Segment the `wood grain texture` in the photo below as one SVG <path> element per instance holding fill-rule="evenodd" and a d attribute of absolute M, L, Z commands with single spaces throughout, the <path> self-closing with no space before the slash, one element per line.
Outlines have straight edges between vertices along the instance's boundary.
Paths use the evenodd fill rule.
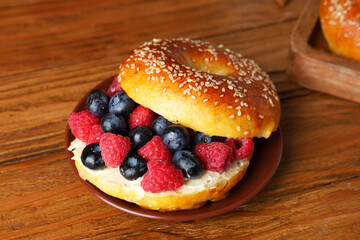
<path fill-rule="evenodd" d="M 302 0 L 293 0 L 280 9 L 274 1 L 232 1 L 228 0 L 170 1 L 161 0 L 151 1 L 105 1 L 0 0 L 0 207 L 0 239 L 227 239 L 231 237 L 237 239 L 356 239 L 360 234 L 360 111 L 359 104 L 312 91 L 301 87 L 290 81 L 285 71 L 288 58 L 290 34 L 304 5 Z M 67 161 L 64 146 L 64 136 L 67 117 L 81 97 L 95 85 L 116 73 L 121 60 L 129 50 L 154 37 L 167 38 L 180 36 L 206 40 L 216 44 L 222 44 L 257 61 L 262 68 L 269 73 L 279 92 L 282 105 L 282 116 L 281 125 L 284 136 L 284 151 L 282 161 L 274 177 L 261 193 L 245 205 L 226 214 L 202 220 L 183 222 L 157 221 L 134 216 L 112 208 L 89 193 L 75 177 Z"/>

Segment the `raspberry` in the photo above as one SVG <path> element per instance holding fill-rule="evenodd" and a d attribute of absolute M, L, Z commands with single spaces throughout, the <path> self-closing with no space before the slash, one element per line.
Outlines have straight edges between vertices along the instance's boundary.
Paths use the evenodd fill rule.
<path fill-rule="evenodd" d="M 251 153 L 252 153 L 254 148 L 254 144 L 251 138 L 238 138 L 234 139 L 226 139 L 225 144 L 226 144 L 232 148 L 234 157 L 236 160 L 241 159 L 249 157 Z"/>
<path fill-rule="evenodd" d="M 236 157 L 236 147 L 235 140 L 232 138 L 227 138 L 224 143 L 229 146 L 232 150 L 231 153 L 232 151 L 233 159 L 237 158 Z"/>
<path fill-rule="evenodd" d="M 88 145 L 94 143 L 99 143 L 100 141 L 101 136 L 104 134 L 101 128 L 101 126 L 100 124 L 96 124 L 91 127 L 89 137 L 86 143 Z"/>
<path fill-rule="evenodd" d="M 130 149 L 130 138 L 119 135 L 116 135 L 112 133 L 106 133 L 104 134 L 103 134 L 100 140 L 100 144 L 101 154 L 105 163 L 106 166 L 114 168 L 119 167 L 123 161 Z"/>
<path fill-rule="evenodd" d="M 230 147 L 231 151 L 230 153 L 225 161 L 224 170 L 229 167 L 233 163 L 236 158 L 236 151 L 235 142 L 233 141 L 228 141 L 228 139 L 225 140 L 227 141 L 223 142 Z"/>
<path fill-rule="evenodd" d="M 118 76 L 115 76 L 115 77 L 111 85 L 107 91 L 106 93 L 109 97 L 110 98 L 117 93 L 122 91 L 123 90 L 118 81 Z"/>
<path fill-rule="evenodd" d="M 147 160 L 148 162 L 154 160 L 160 160 L 171 161 L 171 155 L 169 150 L 163 142 L 160 136 L 154 136 L 151 140 L 138 150 L 138 154 Z"/>
<path fill-rule="evenodd" d="M 151 161 L 147 163 L 148 170 L 145 174 L 141 182 L 141 186 L 145 191 L 155 193 L 166 191 L 173 191 L 181 187 L 184 183 L 183 174 L 181 170 L 180 170 L 174 165 L 168 161 L 161 160 L 157 161 Z"/>
<path fill-rule="evenodd" d="M 70 128 L 74 136 L 84 142 L 88 142 L 87 141 L 89 137 L 91 127 L 95 124 L 99 124 L 99 118 L 93 115 L 88 111 L 87 110 L 83 110 L 83 111 L 76 113 L 74 112 L 70 113 L 68 121 L 69 125 Z"/>
<path fill-rule="evenodd" d="M 205 168 L 211 171 L 217 172 L 221 172 L 224 170 L 226 161 L 231 161 L 232 154 L 231 149 L 229 146 L 223 143 L 219 142 L 213 142 L 209 143 L 201 143 L 195 146 L 194 153 L 199 157 L 200 161 L 204 164 Z"/>
<path fill-rule="evenodd" d="M 151 110 L 143 106 L 140 105 L 130 114 L 129 119 L 129 128 L 130 130 L 137 126 L 141 125 L 145 125 L 149 127 L 151 127 L 151 124 L 153 120 L 153 114 Z"/>

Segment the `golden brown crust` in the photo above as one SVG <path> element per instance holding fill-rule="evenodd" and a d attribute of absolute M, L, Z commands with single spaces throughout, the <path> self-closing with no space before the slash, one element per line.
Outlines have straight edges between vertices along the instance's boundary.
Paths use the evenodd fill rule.
<path fill-rule="evenodd" d="M 230 50 L 220 47 L 215 47 L 205 42 L 186 39 L 162 40 L 155 39 L 129 53 L 124 60 L 119 73 L 119 80 L 122 87 L 133 100 L 161 115 L 171 121 L 207 134 L 211 136 L 215 135 L 232 138 L 251 137 L 269 137 L 273 131 L 277 129 L 280 118 L 280 103 L 275 87 L 266 74 L 253 62 Z"/>
<path fill-rule="evenodd" d="M 338 55 L 360 61 L 360 0 L 322 0 L 320 6 L 320 17 L 322 29 L 325 37 L 332 52 Z"/>

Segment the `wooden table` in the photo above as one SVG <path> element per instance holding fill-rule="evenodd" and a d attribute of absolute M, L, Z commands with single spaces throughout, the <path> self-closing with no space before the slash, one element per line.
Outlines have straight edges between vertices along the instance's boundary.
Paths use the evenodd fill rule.
<path fill-rule="evenodd" d="M 0 239 L 26 238 L 33 239 L 84 239 L 128 238 L 133 239 L 155 238 L 162 239 L 209 238 L 216 239 L 233 237 L 254 239 L 360 239 L 360 108 L 359 104 L 302 88 L 290 81 L 285 72 L 290 34 L 304 6 L 303 0 L 292 0 L 284 7 L 280 7 L 272 0 L 245 1 L 199 0 L 169 1 L 165 0 L 147 1 L 109 1 L 1 0 L 0 5 L 0 203 L 1 208 Z M 175 222 L 152 220 L 128 214 L 109 206 L 88 192 L 76 178 L 67 161 L 64 146 L 64 135 L 68 115 L 82 96 L 90 89 L 109 76 L 115 75 L 122 59 L 127 52 L 154 37 L 161 38 L 184 37 L 206 40 L 216 44 L 221 44 L 257 61 L 262 68 L 269 73 L 280 94 L 282 106 L 281 126 L 284 134 L 284 149 L 282 161 L 276 174 L 262 192 L 245 205 L 225 214 L 207 219 L 183 222 Z"/>

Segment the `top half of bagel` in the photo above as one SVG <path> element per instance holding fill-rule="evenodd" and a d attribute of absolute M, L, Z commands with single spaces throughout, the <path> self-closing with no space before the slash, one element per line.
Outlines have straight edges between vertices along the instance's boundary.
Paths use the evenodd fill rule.
<path fill-rule="evenodd" d="M 231 138 L 252 137 L 268 137 L 278 128 L 280 117 L 280 104 L 278 95 L 274 85 L 266 73 L 262 71 L 254 61 L 244 58 L 239 54 L 220 46 L 213 46 L 207 42 L 184 39 L 165 40 L 155 39 L 131 51 L 125 58 L 119 70 L 119 81 L 122 87 L 133 100 L 161 115 L 171 121 L 204 133 L 211 136 L 219 136 Z"/>

